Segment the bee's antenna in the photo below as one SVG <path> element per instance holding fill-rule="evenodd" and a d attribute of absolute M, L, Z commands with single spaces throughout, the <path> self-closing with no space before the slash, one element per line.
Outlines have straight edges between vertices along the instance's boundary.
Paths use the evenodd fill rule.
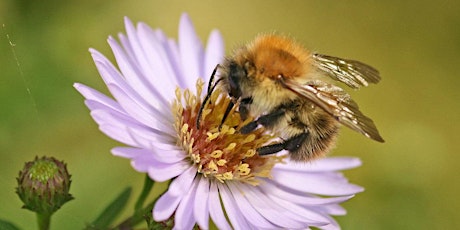
<path fill-rule="evenodd" d="M 199 129 L 202 113 L 207 102 L 210 98 L 212 93 L 216 87 L 218 83 L 222 80 L 222 78 L 218 79 L 212 86 L 212 83 L 216 74 L 217 70 L 220 66 L 218 63 L 213 71 L 209 81 L 208 84 L 206 97 L 204 99 L 201 105 L 197 116 L 196 125 L 197 129 Z"/>

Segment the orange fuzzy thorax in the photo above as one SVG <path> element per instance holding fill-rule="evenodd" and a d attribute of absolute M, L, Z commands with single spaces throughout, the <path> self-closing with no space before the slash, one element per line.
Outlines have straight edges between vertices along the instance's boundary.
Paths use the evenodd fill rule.
<path fill-rule="evenodd" d="M 311 54 L 302 46 L 287 37 L 276 35 L 259 35 L 252 43 L 248 45 L 248 52 L 250 55 L 249 59 L 252 60 L 257 70 L 256 78 L 263 78 L 267 77 L 271 78 L 275 78 L 281 75 L 285 78 L 294 78 L 306 75 L 311 69 L 311 60 L 310 58 Z"/>

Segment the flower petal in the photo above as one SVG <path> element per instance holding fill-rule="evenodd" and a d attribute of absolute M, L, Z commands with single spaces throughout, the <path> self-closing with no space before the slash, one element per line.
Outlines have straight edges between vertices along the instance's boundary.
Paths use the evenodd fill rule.
<path fill-rule="evenodd" d="M 251 204 L 261 215 L 267 219 L 272 221 L 276 220 L 276 225 L 285 228 L 294 228 L 298 229 L 307 227 L 307 224 L 300 221 L 297 221 L 293 214 L 286 211 L 279 211 L 284 209 L 277 203 L 271 201 L 267 196 L 262 193 L 257 189 L 253 189 L 247 188 L 245 190 L 245 194 L 248 198 L 250 200 Z M 244 184 L 240 186 L 245 186 Z"/>
<path fill-rule="evenodd" d="M 127 147 L 116 147 L 111 150 L 113 155 L 131 159 L 132 165 L 135 170 L 141 172 L 147 172 L 153 163 L 154 165 L 154 160 L 150 151 L 151 150 L 135 148 Z"/>
<path fill-rule="evenodd" d="M 152 80 L 149 80 L 154 76 L 144 76 L 139 68 L 136 64 L 135 60 L 132 60 L 127 52 L 130 52 L 131 48 L 128 40 L 125 36 L 121 34 L 120 39 L 124 44 L 126 52 L 123 50 L 115 39 L 109 36 L 108 42 L 111 47 L 115 57 L 118 65 L 126 80 L 131 87 L 136 89 L 141 97 L 142 97 L 154 107 L 158 109 L 168 106 L 169 102 L 166 98 L 172 98 L 166 96 L 172 93 L 169 92 L 159 91 L 155 84 L 152 84 Z"/>
<path fill-rule="evenodd" d="M 160 221 L 164 221 L 169 219 L 175 211 L 180 202 L 182 198 L 181 196 L 173 196 L 168 192 L 167 192 L 161 196 L 156 202 L 155 204 L 152 212 L 154 220 L 159 222 Z"/>
<path fill-rule="evenodd" d="M 277 164 L 275 168 L 294 171 L 311 172 L 328 172 L 333 171 L 344 170 L 353 168 L 357 167 L 361 165 L 361 161 L 357 158 L 347 157 L 328 157 L 305 163 L 306 162 L 301 162 L 289 161 L 288 159 L 286 164 Z"/>
<path fill-rule="evenodd" d="M 286 187 L 281 186 L 275 182 L 268 180 L 264 180 L 264 184 L 259 186 L 265 194 L 266 193 L 269 197 L 277 197 L 284 200 L 294 203 L 302 205 L 316 206 L 323 205 L 334 204 L 343 202 L 353 197 L 353 195 L 347 196 L 343 196 L 327 198 L 312 196 L 313 195 L 307 196 L 304 192 L 300 192 L 293 190 L 291 190 Z"/>
<path fill-rule="evenodd" d="M 200 176 L 200 177 L 196 179 L 198 184 L 196 192 L 194 195 L 195 196 L 193 212 L 197 223 L 201 230 L 202 229 L 209 229 L 209 208 L 208 204 L 209 200 L 209 195 L 210 183 L 209 179 L 202 176 Z M 217 202 L 215 199 L 213 202 Z"/>
<path fill-rule="evenodd" d="M 202 77 L 208 81 L 214 69 L 217 65 L 217 64 L 222 63 L 225 54 L 223 38 L 218 30 L 213 30 L 209 36 L 206 49 L 205 58 L 205 63 L 204 67 L 205 69 L 204 76 L 200 76 Z"/>
<path fill-rule="evenodd" d="M 173 229 L 181 230 L 184 229 L 192 229 L 195 224 L 194 215 L 194 203 L 196 196 L 196 192 L 198 184 L 198 178 L 195 178 L 189 190 L 185 191 L 184 192 L 185 196 L 179 204 L 178 208 L 176 210 L 174 222 L 175 224 Z"/>
<path fill-rule="evenodd" d="M 273 229 L 278 227 L 277 225 L 273 224 L 270 222 L 265 218 L 255 209 L 251 206 L 251 201 L 248 200 L 245 194 L 245 191 L 232 183 L 228 183 L 228 186 L 232 194 L 241 213 L 244 213 L 245 219 L 253 225 L 259 227 L 257 228 L 269 229 Z"/>
<path fill-rule="evenodd" d="M 309 193 L 333 196 L 339 196 L 352 195 L 359 192 L 364 191 L 361 187 L 351 184 L 345 182 L 344 178 L 338 177 L 337 178 L 337 174 L 311 173 L 306 176 L 305 173 L 288 170 L 280 169 L 277 168 L 272 170 L 272 176 L 274 181 L 291 189 L 295 190 Z"/>
<path fill-rule="evenodd" d="M 184 13 L 181 17 L 180 21 L 179 30 L 179 48 L 182 66 L 183 78 L 179 83 L 182 88 L 190 88 L 194 86 L 197 78 L 199 77 L 203 77 L 204 73 L 203 69 L 204 55 L 203 46 L 200 40 L 196 34 L 194 27 L 188 15 Z"/>
<path fill-rule="evenodd" d="M 144 122 L 144 124 L 149 125 L 151 120 L 157 121 L 159 119 L 163 122 L 173 122 L 170 115 L 163 110 L 159 110 L 148 103 L 130 86 L 126 82 L 116 68 L 101 54 L 97 51 L 91 50 L 92 55 L 101 76 L 104 80 L 112 94 L 116 98 L 118 102 L 124 109 L 128 113 L 140 121 Z"/>
<path fill-rule="evenodd" d="M 192 168 L 188 162 L 183 161 L 176 163 L 171 164 L 163 163 L 155 161 L 149 166 L 151 166 L 148 171 L 149 177 L 156 181 L 157 181 L 161 182 L 169 180 L 175 177 L 180 175 L 182 176 L 184 171 L 189 170 L 187 169 Z M 172 194 L 179 195 L 177 194 L 173 192 Z"/>
<path fill-rule="evenodd" d="M 243 213 L 240 212 L 235 201 L 235 200 L 227 186 L 225 185 L 218 184 L 218 188 L 222 199 L 222 202 L 224 205 L 227 216 L 231 222 L 232 226 L 233 224 L 234 229 L 251 229 L 250 225 L 249 224 L 246 220 Z"/>
<path fill-rule="evenodd" d="M 118 140 L 121 142 L 130 141 L 129 144 L 138 147 L 142 146 L 147 147 L 151 146 L 151 143 L 159 141 L 164 142 L 172 142 L 173 137 L 158 130 L 146 127 L 134 120 L 130 117 L 126 115 L 113 111 L 98 110 L 94 110 L 90 113 L 93 118 L 99 125 L 101 130 L 109 136 L 113 138 L 123 138 L 126 140 Z"/>
<path fill-rule="evenodd" d="M 158 162 L 169 164 L 177 163 L 183 160 L 186 156 L 183 152 L 177 151 L 166 151 L 146 149 L 142 148 L 121 147 L 117 147 L 111 150 L 114 155 L 136 160 L 137 161 L 144 161 L 148 160 L 149 164 L 155 164 Z M 147 170 L 142 171 L 146 172 Z"/>
<path fill-rule="evenodd" d="M 327 216 L 325 217 L 329 219 L 329 224 L 324 226 L 319 227 L 320 229 L 327 230 L 339 230 L 341 229 L 339 225 L 334 219 L 329 216 Z"/>
<path fill-rule="evenodd" d="M 337 204 L 331 204 L 329 205 L 325 205 L 314 207 L 317 208 L 319 212 L 320 211 L 324 213 L 326 213 L 330 215 L 336 215 L 334 216 L 340 215 L 344 215 L 346 214 L 346 210 L 344 208 Z"/>
<path fill-rule="evenodd" d="M 86 99 L 87 100 L 96 101 L 116 111 L 123 113 L 123 109 L 119 106 L 119 104 L 112 99 L 101 93 L 83 84 L 77 83 L 75 83 L 74 86 Z"/>
<path fill-rule="evenodd" d="M 220 203 L 219 193 L 217 185 L 218 182 L 214 181 L 210 181 L 211 185 L 209 195 L 209 213 L 213 221 L 218 228 L 218 229 L 225 230 L 231 230 L 232 228 L 229 224 L 225 217 L 225 215 L 223 211 L 222 210 L 221 201 Z"/>
<path fill-rule="evenodd" d="M 113 125 L 99 125 L 99 130 L 104 133 L 104 134 L 117 141 L 130 146 L 137 147 L 141 147 L 141 145 L 128 134 L 127 133 L 127 129 L 126 131 L 125 127 L 121 127 Z"/>
<path fill-rule="evenodd" d="M 277 208 L 278 212 L 285 214 L 294 220 L 301 222 L 310 226 L 315 226 L 317 227 L 327 225 L 329 222 L 327 218 L 320 212 L 315 212 L 310 210 L 307 206 L 303 207 L 287 201 L 280 199 L 276 197 L 271 197 L 267 199 L 272 201 L 273 203 L 277 204 L 279 208 Z"/>
<path fill-rule="evenodd" d="M 161 33 L 156 33 L 148 26 L 144 23 L 138 23 L 138 36 L 144 50 L 147 55 L 146 56 L 149 62 L 157 77 L 157 79 L 151 77 L 153 85 L 164 94 L 168 98 L 174 98 L 174 93 L 175 87 L 179 84 L 176 80 L 175 72 L 173 69 L 172 62 L 170 59 L 171 55 L 167 53 L 168 51 L 167 46 L 165 46 L 165 42 L 158 39 L 165 39 L 161 35 Z M 161 79 L 161 83 L 157 82 Z"/>
<path fill-rule="evenodd" d="M 163 163 L 169 163 L 167 164 L 177 163 L 184 160 L 187 156 L 184 152 L 183 150 L 161 150 L 154 148 L 153 147 L 154 151 L 152 153 L 153 158 L 157 161 Z"/>
<path fill-rule="evenodd" d="M 179 196 L 182 194 L 188 193 L 190 190 L 191 185 L 192 187 L 192 183 L 196 175 L 197 170 L 196 167 L 192 166 L 193 167 L 190 167 L 186 170 L 178 177 L 172 181 L 169 187 L 169 192 L 174 195 Z"/>
<path fill-rule="evenodd" d="M 157 84 L 161 85 L 159 89 L 166 89 L 159 92 L 169 94 L 175 90 L 175 84 L 171 84 L 171 82 L 169 82 L 173 76 L 168 76 L 160 74 L 156 74 L 156 71 L 159 71 L 159 73 L 163 73 L 165 72 L 163 67 L 158 67 L 157 63 L 153 63 L 149 59 L 150 55 L 146 53 L 145 40 L 143 41 L 144 43 L 141 42 L 142 38 L 138 35 L 138 30 L 135 29 L 131 21 L 126 16 L 125 21 L 126 30 L 128 37 L 129 43 L 133 52 L 136 62 L 142 75 L 147 81 L 156 75 L 157 79 L 152 79 L 152 85 Z M 152 65 L 156 65 L 157 68 L 155 71 Z M 153 43 L 156 41 L 150 41 Z M 168 79 L 165 81 L 164 79 Z"/>

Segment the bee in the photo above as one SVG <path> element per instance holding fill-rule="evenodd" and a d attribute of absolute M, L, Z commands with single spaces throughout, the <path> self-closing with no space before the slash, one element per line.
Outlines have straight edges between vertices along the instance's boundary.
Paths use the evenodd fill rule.
<path fill-rule="evenodd" d="M 215 87 L 219 84 L 222 89 L 232 99 L 222 119 L 222 124 L 233 107 L 237 105 L 237 109 L 243 121 L 250 116 L 256 119 L 240 128 L 239 133 L 249 133 L 262 126 L 279 137 L 281 141 L 263 146 L 257 150 L 259 155 L 273 154 L 285 150 L 289 152 L 291 159 L 298 161 L 308 161 L 326 154 L 334 145 L 337 137 L 340 124 L 344 125 L 378 142 L 384 142 L 372 120 L 366 116 L 360 111 L 358 106 L 342 88 L 328 82 L 329 78 L 355 89 L 380 81 L 379 72 L 374 68 L 361 62 L 316 53 L 312 53 L 293 40 L 285 36 L 273 34 L 258 35 L 252 42 L 235 50 L 233 55 L 226 58 L 221 65 L 217 66 L 212 75 L 208 87 L 208 93 L 201 106 L 197 121 L 198 128 L 201 112 Z M 213 83 L 217 71 L 218 79 Z"/>

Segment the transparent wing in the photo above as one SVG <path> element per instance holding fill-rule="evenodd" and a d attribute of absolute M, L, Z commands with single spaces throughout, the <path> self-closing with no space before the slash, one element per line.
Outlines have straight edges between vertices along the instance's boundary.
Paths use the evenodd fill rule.
<path fill-rule="evenodd" d="M 344 83 L 350 87 L 354 88 L 358 88 L 362 86 L 368 86 L 369 83 L 377 83 L 381 80 L 378 70 L 368 65 L 358 61 L 352 60 L 343 59 L 336 57 L 320 54 L 313 54 L 312 56 L 316 63 L 316 66 L 322 71 L 326 73 L 333 79 Z"/>
<path fill-rule="evenodd" d="M 344 90 L 339 87 L 318 80 L 309 82 L 303 85 L 289 79 L 282 79 L 281 81 L 284 86 L 298 95 L 311 101 L 323 109 L 338 120 L 342 124 L 370 138 L 379 142 L 384 142 L 372 120 L 364 115 L 360 110 L 358 106 Z"/>

